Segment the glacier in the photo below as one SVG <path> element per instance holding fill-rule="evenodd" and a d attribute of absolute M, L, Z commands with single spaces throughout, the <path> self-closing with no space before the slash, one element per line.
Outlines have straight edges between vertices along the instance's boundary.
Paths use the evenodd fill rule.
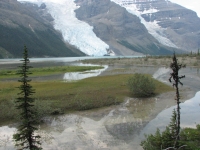
<path fill-rule="evenodd" d="M 93 27 L 86 23 L 77 19 L 74 11 L 79 8 L 75 3 L 74 0 L 16 0 L 22 3 L 27 2 L 33 3 L 38 5 L 39 6 L 43 3 L 45 3 L 47 8 L 48 14 L 49 12 L 54 19 L 54 20 L 53 24 L 55 29 L 61 31 L 62 34 L 65 41 L 75 46 L 83 52 L 88 55 L 95 56 L 102 56 L 106 54 L 107 54 L 107 49 L 109 49 L 109 46 L 99 38 L 96 35 L 93 31 Z"/>
<path fill-rule="evenodd" d="M 146 28 L 150 34 L 162 44 L 170 47 L 179 48 L 176 45 L 167 38 L 164 32 L 165 32 L 165 29 L 160 26 L 159 26 L 157 21 L 149 22 L 145 21 L 145 20 L 142 16 L 143 14 L 150 15 L 150 16 L 154 13 L 158 12 L 160 10 L 156 10 L 158 9 L 152 7 L 149 9 L 142 12 L 138 10 L 137 5 L 136 3 L 135 5 L 135 0 L 110 0 L 112 1 L 124 8 L 130 13 L 137 16 L 141 21 L 141 22 Z M 152 1 L 154 0 L 149 0 Z"/>

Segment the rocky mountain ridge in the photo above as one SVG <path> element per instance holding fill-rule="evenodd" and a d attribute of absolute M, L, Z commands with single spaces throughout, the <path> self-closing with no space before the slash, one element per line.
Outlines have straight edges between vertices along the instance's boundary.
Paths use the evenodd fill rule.
<path fill-rule="evenodd" d="M 23 47 L 23 44 L 28 44 L 31 49 L 31 56 L 38 57 L 51 56 L 55 57 L 60 56 L 78 56 L 86 54 L 89 55 L 102 55 L 111 49 L 115 55 L 133 55 L 148 54 L 152 55 L 169 54 L 175 51 L 178 52 L 188 52 L 192 51 L 196 52 L 200 45 L 200 20 L 194 11 L 185 8 L 179 5 L 172 3 L 168 0 L 73 0 L 65 0 L 54 2 L 50 0 L 36 0 L 35 3 L 30 3 L 29 0 L 0 0 L 0 29 L 2 34 L 0 36 L 0 51 L 1 57 L 19 56 L 20 52 L 16 49 Z"/>
<path fill-rule="evenodd" d="M 110 0 L 123 8 L 131 14 L 138 17 L 140 21 L 145 27 L 148 31 L 160 44 L 173 48 L 182 50 L 188 52 L 192 51 L 196 52 L 200 45 L 200 19 L 194 11 L 185 8 L 177 4 L 172 3 L 168 0 Z M 131 31 L 138 30 L 138 35 L 143 37 L 143 38 L 142 41 L 139 37 L 139 44 L 136 45 L 137 36 L 133 34 L 130 38 L 127 35 L 126 43 L 128 42 L 129 47 L 132 47 L 136 52 L 139 48 L 137 45 L 141 45 L 143 50 L 147 49 L 143 46 L 149 42 L 143 39 L 148 37 L 148 36 L 142 36 L 142 33 L 139 29 L 137 29 L 138 25 L 135 24 L 139 22 L 133 19 L 134 25 L 131 25 L 132 27 Z M 91 0 L 90 1 L 84 0 L 77 0 L 77 4 L 80 5 L 80 9 L 87 6 L 94 7 L 96 8 L 96 2 Z M 119 37 L 123 37 L 127 31 L 125 23 L 123 26 L 124 27 L 120 26 L 122 30 L 125 29 Z M 93 22 L 97 22 L 91 19 L 85 19 L 88 23 Z M 118 21 L 125 20 L 124 18 L 128 18 L 123 16 L 122 18 L 118 17 Z M 156 48 L 151 47 L 155 53 L 159 54 L 159 51 L 156 51 Z M 150 43 L 156 43 L 151 37 Z M 117 9 L 117 12 L 112 13 L 117 16 L 119 9 Z M 98 28 L 99 24 L 97 23 L 95 27 Z M 160 47 L 157 43 L 155 47 Z M 96 18 L 94 17 L 87 17 L 90 18 Z M 88 8 L 90 10 L 96 10 L 92 9 Z M 82 16 L 80 19 L 84 19 Z M 96 33 L 100 33 L 97 30 Z M 110 13 L 109 10 L 106 11 Z M 106 0 L 104 0 L 105 4 Z M 89 4 L 86 3 L 89 2 Z M 139 25 L 141 27 L 143 26 Z M 171 49 L 167 48 L 169 50 Z M 149 54 L 149 49 L 148 52 Z"/>
<path fill-rule="evenodd" d="M 161 44 L 152 36 L 141 22 L 140 18 L 130 13 L 124 8 L 117 4 L 109 0 L 103 0 L 99 1 L 91 0 L 76 0 L 76 4 L 81 7 L 75 11 L 78 19 L 86 22 L 94 27 L 94 31 L 98 37 L 99 37 L 110 46 L 110 48 L 114 50 L 114 52 L 120 55 L 137 55 L 138 53 L 149 54 L 168 54 L 177 49 L 175 48 L 169 47 Z"/>
<path fill-rule="evenodd" d="M 143 13 L 142 17 L 144 18 L 146 22 L 155 22 L 163 29 L 163 33 L 161 33 L 169 39 L 179 48 L 186 51 L 197 51 L 197 50 L 200 46 L 200 19 L 194 11 L 185 8 L 177 4 L 173 3 L 172 3 L 168 0 L 159 0 L 149 1 L 147 0 L 142 2 L 136 1 L 134 3 L 137 7 L 140 12 L 145 12 L 145 11 L 154 9 L 158 11 L 151 13 L 152 12 L 144 13 Z"/>

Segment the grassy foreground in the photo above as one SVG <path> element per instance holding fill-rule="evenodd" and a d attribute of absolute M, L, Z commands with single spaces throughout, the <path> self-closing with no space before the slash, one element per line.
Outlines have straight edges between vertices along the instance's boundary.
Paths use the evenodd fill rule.
<path fill-rule="evenodd" d="M 104 76 L 99 76 L 85 79 L 75 82 L 70 82 L 68 83 L 57 81 L 36 82 L 32 81 L 31 84 L 35 90 L 36 93 L 32 96 L 36 99 L 35 104 L 39 118 L 45 115 L 66 113 L 70 111 L 84 110 L 102 107 L 118 104 L 124 101 L 124 97 L 131 96 L 127 84 L 128 78 L 133 75 L 127 74 L 122 75 Z M 1 109 L 0 118 L 1 122 L 11 120 L 17 119 L 17 111 L 14 106 L 14 101 L 16 98 L 19 91 L 16 87 L 20 85 L 18 82 L 11 81 L 9 82 L 0 82 L 0 111 Z M 158 94 L 172 90 L 172 88 L 160 82 L 155 80 L 156 86 L 156 94 Z"/>
<path fill-rule="evenodd" d="M 36 68 L 32 68 L 31 71 L 32 75 L 31 73 L 30 77 L 37 76 L 43 76 L 57 74 L 71 72 L 81 72 L 90 70 L 101 69 L 104 67 L 100 66 L 59 66 L 57 67 L 50 67 Z M 19 70 L 15 69 L 13 70 L 0 70 L 0 79 L 11 78 L 19 78 L 18 71 Z"/>

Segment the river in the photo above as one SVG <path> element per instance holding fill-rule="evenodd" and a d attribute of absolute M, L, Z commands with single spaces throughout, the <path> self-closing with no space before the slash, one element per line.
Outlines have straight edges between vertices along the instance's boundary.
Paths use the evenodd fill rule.
<path fill-rule="evenodd" d="M 170 92 L 147 99 L 127 98 L 123 104 L 95 110 L 91 110 L 53 117 L 47 117 L 43 119 L 45 123 L 40 125 L 38 133 L 42 136 L 42 146 L 44 150 L 99 150 L 142 150 L 140 143 L 144 138 L 144 134 L 154 133 L 157 127 L 163 130 L 170 120 L 171 113 L 175 106 L 174 98 L 175 94 L 174 92 Z M 199 93 L 200 81 L 199 72 L 197 68 L 188 68 L 181 69 L 180 74 L 185 74 L 186 78 L 182 80 L 184 86 L 180 87 L 181 91 L 181 95 L 184 99 L 181 105 L 181 127 L 194 127 L 198 124 L 200 124 L 200 119 L 198 114 L 200 114 L 200 91 Z M 168 84 L 170 69 L 163 67 L 152 67 L 123 66 L 110 66 L 99 75 L 109 75 L 123 73 L 134 73 L 136 72 L 152 74 L 153 77 Z M 12 140 L 12 136 L 16 129 L 13 125 L 9 125 L 0 127 L 0 150 L 15 150 Z M 43 61 L 36 61 L 35 65 L 44 66 L 49 64 L 54 65 L 67 64 L 72 63 L 70 64 L 78 63 L 76 59 L 75 62 L 59 60 L 48 60 L 47 64 Z M 8 63 L 4 64 L 12 67 L 12 65 Z M 117 70 L 119 71 L 112 71 Z"/>

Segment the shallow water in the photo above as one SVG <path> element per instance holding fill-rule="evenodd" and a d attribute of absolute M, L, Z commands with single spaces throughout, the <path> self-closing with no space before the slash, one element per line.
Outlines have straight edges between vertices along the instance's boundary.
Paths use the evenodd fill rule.
<path fill-rule="evenodd" d="M 75 72 L 65 73 L 63 77 L 63 79 L 65 82 L 74 81 L 75 81 L 91 77 L 94 77 L 99 75 L 109 67 L 105 65 L 103 69 L 99 69 L 87 71 L 81 72 Z M 84 65 L 88 65 L 90 64 L 86 64 Z M 83 64 L 78 64 L 81 65 Z"/>
<path fill-rule="evenodd" d="M 139 145 L 140 141 L 144 138 L 144 134 L 154 133 L 157 127 L 162 130 L 169 123 L 172 111 L 174 106 L 164 110 L 160 113 L 152 120 L 152 114 L 154 108 L 159 106 L 157 98 L 146 99 L 144 102 L 138 99 L 132 99 L 128 98 L 125 103 L 118 106 L 113 107 L 109 110 L 103 110 L 96 113 L 92 111 L 87 111 L 83 113 L 65 115 L 57 117 L 51 117 L 45 118 L 45 124 L 41 125 L 39 132 L 43 139 L 42 144 L 43 149 L 48 150 L 60 150 L 65 149 L 74 150 L 78 149 L 85 150 L 103 149 L 108 150 L 132 150 L 134 146 L 134 150 L 140 150 L 141 148 Z M 200 124 L 199 113 L 200 115 L 200 91 L 195 96 L 195 97 L 181 104 L 181 127 L 195 127 L 196 124 Z M 14 149 L 12 139 L 12 134 L 17 130 L 13 127 L 4 126 L 0 128 L 0 146 L 1 144 L 0 150 L 9 149 Z M 140 108 L 141 109 L 146 112 L 143 113 L 138 113 Z"/>
<path fill-rule="evenodd" d="M 47 62 L 66 62 L 64 63 L 71 62 L 75 62 L 80 60 L 91 59 L 95 59 L 110 58 L 132 58 L 143 57 L 141 56 L 93 56 L 95 57 L 90 56 L 86 56 L 84 57 L 63 57 L 47 58 L 29 58 L 29 59 L 31 63 L 40 62 L 40 63 Z M 19 59 L 15 58 L 17 59 L 0 59 L 0 63 L 1 65 L 4 64 L 12 64 L 21 63 L 21 61 L 19 61 L 23 58 L 17 58 Z"/>
<path fill-rule="evenodd" d="M 157 127 L 163 130 L 170 120 L 171 114 L 174 107 L 170 107 L 173 103 L 174 99 L 170 100 L 167 96 L 165 103 L 163 99 L 164 96 L 156 96 L 158 97 L 143 100 L 137 99 L 127 98 L 123 104 L 97 110 L 86 111 L 62 116 L 45 118 L 45 123 L 41 125 L 38 133 L 43 137 L 42 146 L 44 150 L 92 150 L 96 149 L 103 150 L 133 150 L 139 150 L 143 149 L 139 145 L 144 138 L 144 133 L 154 133 Z M 110 75 L 124 73 L 147 73 L 152 74 L 153 77 L 161 81 L 169 84 L 168 81 L 170 70 L 164 67 L 147 67 L 127 66 L 123 66 L 109 66 L 106 71 L 99 73 L 102 75 Z M 193 127 L 200 122 L 199 116 L 200 112 L 200 92 L 197 92 L 194 98 L 188 100 L 181 104 L 181 127 Z M 185 74 L 187 78 L 183 79 L 184 87 L 186 86 L 194 91 L 199 91 L 200 82 L 199 72 L 197 68 L 186 68 L 181 70 L 180 74 Z M 0 150 L 11 150 L 15 149 L 12 140 L 12 135 L 16 130 L 14 126 L 4 126 L 0 128 Z M 160 111 L 160 114 L 156 114 Z"/>
<path fill-rule="evenodd" d="M 200 124 L 200 117 L 199 119 L 200 111 L 200 92 L 197 92 L 195 96 L 192 98 L 180 104 L 181 110 L 180 109 L 181 115 L 181 128 L 188 127 L 190 127 L 195 128 L 197 124 Z M 150 121 L 145 127 L 140 134 L 141 137 L 143 137 L 144 133 L 148 134 L 151 133 L 155 133 L 157 127 L 158 128 L 161 130 L 161 131 L 165 129 L 165 127 L 170 121 L 173 109 L 176 109 L 176 106 L 174 106 L 162 111 L 162 112 L 158 114 L 156 118 Z"/>
<path fill-rule="evenodd" d="M 42 147 L 47 150 L 66 149 L 72 150 L 79 149 L 83 150 L 106 149 L 115 149 L 119 150 L 132 149 L 132 145 L 133 146 L 138 149 L 140 148 L 136 141 L 137 141 L 137 136 L 141 128 L 142 129 L 146 122 L 139 118 L 133 116 L 127 108 L 131 100 L 129 98 L 125 103 L 121 105 L 108 110 L 98 112 L 98 115 L 95 115 L 94 112 L 89 111 L 82 114 L 73 114 L 60 116 L 55 118 L 51 117 L 45 119 L 46 123 L 41 126 L 39 133 L 42 137 L 43 141 Z M 4 143 L 1 143 L 1 149 L 14 149 L 12 139 L 12 135 L 16 129 L 5 126 L 0 128 L 0 135 L 3 135 L 0 138 Z M 101 115 L 99 114 L 104 113 Z"/>

